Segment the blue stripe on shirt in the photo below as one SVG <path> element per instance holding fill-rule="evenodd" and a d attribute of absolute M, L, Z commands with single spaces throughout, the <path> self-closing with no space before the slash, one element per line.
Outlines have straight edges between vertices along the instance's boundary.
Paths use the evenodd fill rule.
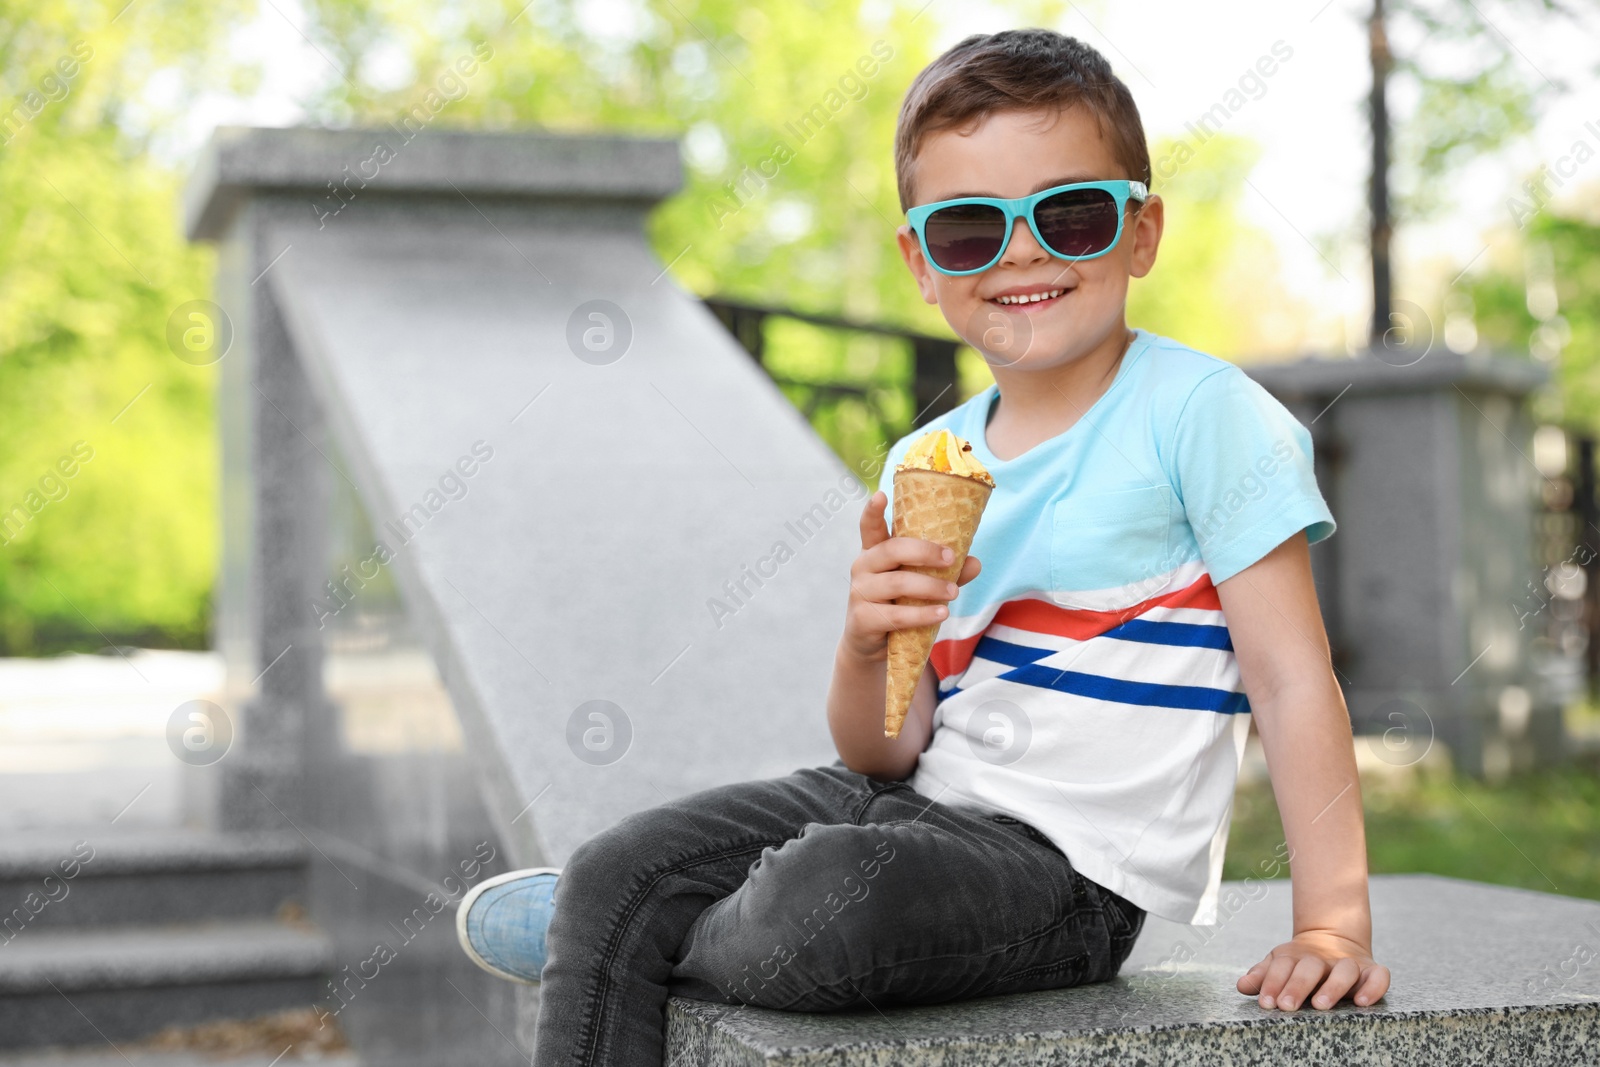
<path fill-rule="evenodd" d="M 1229 632 L 1225 626 L 1207 625 L 1134 619 L 1105 632 L 1101 636 L 1144 643 L 1174 646 L 1197 647 L 1233 651 Z"/>
<path fill-rule="evenodd" d="M 1131 681 L 1032 664 L 1004 673 L 1002 679 L 1092 698 L 1135 705 L 1183 708 L 1231 714 L 1250 710 L 1245 694 L 1211 688 Z"/>
<path fill-rule="evenodd" d="M 1014 667 L 1023 666 L 1052 654 L 1057 650 L 1035 648 L 1001 640 L 990 636 L 982 636 L 975 647 L 973 656 Z"/>
<path fill-rule="evenodd" d="M 1134 705 L 1210 711 L 1225 714 L 1248 713 L 1250 709 L 1246 694 L 1213 688 L 1130 681 L 1066 670 L 1035 664 L 1028 664 L 1003 673 L 994 680 L 1010 681 L 1101 700 Z M 958 687 L 941 694 L 941 701 L 964 691 Z"/>

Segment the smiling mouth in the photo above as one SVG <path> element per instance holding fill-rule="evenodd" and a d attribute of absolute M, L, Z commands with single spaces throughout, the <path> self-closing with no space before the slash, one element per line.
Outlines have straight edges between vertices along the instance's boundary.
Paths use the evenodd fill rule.
<path fill-rule="evenodd" d="M 1052 305 L 1064 296 L 1071 292 L 1071 288 L 1056 288 L 1034 293 L 996 296 L 987 300 L 988 303 L 1009 307 L 1033 309 Z"/>

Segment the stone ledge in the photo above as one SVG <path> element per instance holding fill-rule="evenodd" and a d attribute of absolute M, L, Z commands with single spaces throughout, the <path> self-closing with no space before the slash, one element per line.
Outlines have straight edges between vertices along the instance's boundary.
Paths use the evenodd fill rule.
<path fill-rule="evenodd" d="M 1396 355 L 1380 358 L 1370 352 L 1347 358 L 1311 355 L 1293 361 L 1252 363 L 1243 367 L 1247 374 L 1277 396 L 1324 397 L 1349 390 L 1353 394 L 1374 393 L 1386 395 L 1404 392 L 1433 391 L 1456 385 L 1520 395 L 1532 391 L 1549 380 L 1549 367 L 1509 353 L 1484 351 L 1457 353 L 1444 349 L 1442 343 L 1422 357 Z"/>
<path fill-rule="evenodd" d="M 1600 1039 L 1600 903 L 1427 875 L 1390 875 L 1370 879 L 1378 955 L 1394 975 L 1390 993 L 1377 1005 L 1284 1013 L 1267 1011 L 1233 988 L 1238 977 L 1291 932 L 1289 882 L 1224 882 L 1223 899 L 1243 901 L 1216 927 L 1190 927 L 1151 917 L 1119 978 L 1097 985 L 923 1007 L 808 1015 L 677 999 L 669 1005 L 669 1062 L 706 1067 L 917 1064 L 950 1067 L 1063 1064 L 1453 1064 L 1494 1060 L 1528 1065 L 1580 1063 Z M 1586 946 L 1589 964 L 1574 966 Z"/>
<path fill-rule="evenodd" d="M 677 191 L 683 181 L 677 142 L 669 139 L 542 132 L 486 133 L 432 128 L 413 133 L 392 128 L 346 129 L 219 127 L 203 151 L 182 196 L 185 231 L 190 240 L 213 240 L 225 233 L 235 212 L 255 191 L 310 191 L 321 197 L 334 185 L 348 181 L 383 192 L 433 195 L 624 201 L 648 206 Z"/>

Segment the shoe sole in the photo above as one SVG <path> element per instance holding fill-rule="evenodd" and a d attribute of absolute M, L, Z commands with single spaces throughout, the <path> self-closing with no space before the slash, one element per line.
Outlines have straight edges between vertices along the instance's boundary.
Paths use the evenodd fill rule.
<path fill-rule="evenodd" d="M 501 884 L 539 874 L 560 874 L 560 868 L 544 867 L 511 871 L 485 880 L 472 887 L 458 905 L 455 924 L 459 943 L 468 957 L 480 968 L 498 977 L 523 985 L 538 985 L 540 980 L 527 978 L 506 971 L 485 960 L 473 947 L 467 933 L 466 918 L 473 904 L 486 891 Z"/>

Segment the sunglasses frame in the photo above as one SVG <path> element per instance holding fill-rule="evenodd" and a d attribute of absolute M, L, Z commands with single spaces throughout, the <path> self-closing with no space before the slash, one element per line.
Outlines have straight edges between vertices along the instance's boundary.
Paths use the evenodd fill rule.
<path fill-rule="evenodd" d="M 1132 180 L 1109 180 L 1064 184 L 1018 198 L 966 197 L 934 202 L 914 207 L 907 211 L 908 223 L 917 236 L 925 259 L 932 268 L 948 276 L 966 276 L 988 270 L 1003 257 L 1013 235 L 1016 218 L 1024 218 L 1037 242 L 1054 257 L 1073 262 L 1094 259 L 1105 255 L 1120 242 L 1125 220 L 1127 203 L 1131 199 L 1143 204 L 1150 194 L 1145 183 Z M 1058 194 L 1076 189 L 1095 189 L 1110 193 L 1115 200 L 1117 211 L 1117 230 L 1110 243 L 1101 251 L 1081 256 L 1064 255 L 1056 251 L 1041 235 L 1034 218 L 1034 208 L 1042 201 Z M 940 266 L 930 252 L 925 235 L 926 221 L 936 211 L 943 208 L 972 204 L 992 206 L 1003 211 L 1005 237 L 993 259 L 979 268 L 960 271 L 949 270 Z"/>

